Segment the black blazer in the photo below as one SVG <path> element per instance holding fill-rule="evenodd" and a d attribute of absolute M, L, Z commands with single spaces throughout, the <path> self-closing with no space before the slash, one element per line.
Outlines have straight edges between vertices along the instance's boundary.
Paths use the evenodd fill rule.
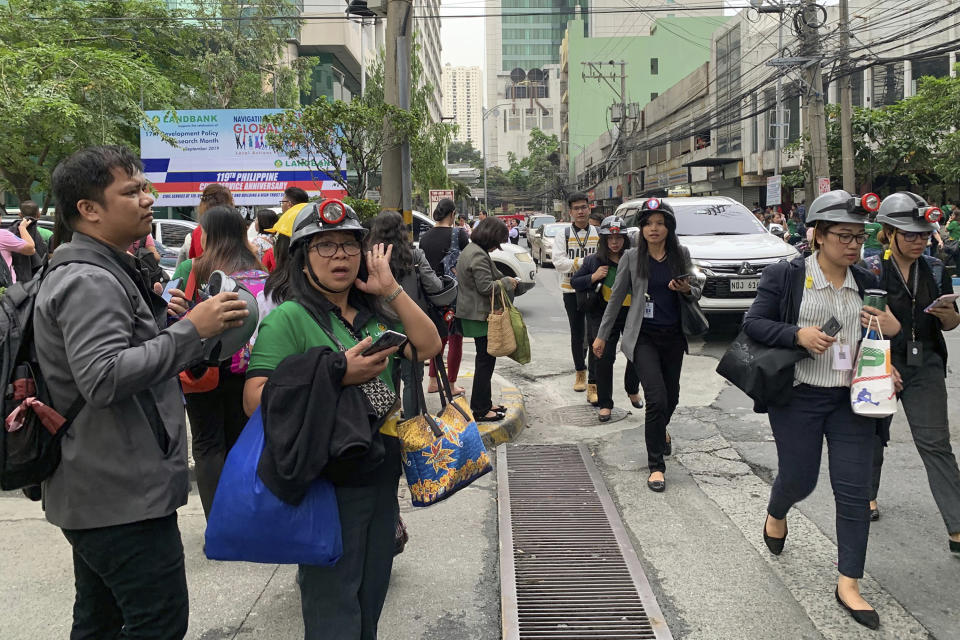
<path fill-rule="evenodd" d="M 743 330 L 751 338 L 766 345 L 790 348 L 796 346 L 796 335 L 799 329 L 797 325 L 803 296 L 805 277 L 805 259 L 801 256 L 789 262 L 785 261 L 768 266 L 763 271 L 755 300 L 745 315 L 743 322 Z M 855 265 L 851 267 L 861 298 L 866 289 L 879 288 L 879 280 L 873 273 L 862 267 Z"/>

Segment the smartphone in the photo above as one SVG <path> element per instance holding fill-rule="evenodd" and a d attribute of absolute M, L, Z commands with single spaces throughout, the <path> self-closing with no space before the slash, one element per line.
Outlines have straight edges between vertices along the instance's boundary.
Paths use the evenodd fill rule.
<path fill-rule="evenodd" d="M 360 354 L 364 356 L 369 356 L 393 347 L 398 347 L 402 345 L 407 341 L 407 337 L 403 334 L 392 330 L 387 330 L 382 334 L 368 347 Z"/>
<path fill-rule="evenodd" d="M 953 293 L 953 294 L 943 294 L 927 307 L 923 311 L 928 312 L 934 308 L 944 306 L 948 306 L 956 302 L 960 298 L 960 294 Z"/>
<path fill-rule="evenodd" d="M 684 273 L 673 277 L 673 280 L 678 281 L 682 281 L 687 279 L 691 276 L 690 275 L 689 273 Z"/>
<path fill-rule="evenodd" d="M 842 327 L 841 323 L 836 319 L 833 315 L 824 325 L 820 327 L 820 330 L 828 336 L 833 337 L 838 334 Z"/>
<path fill-rule="evenodd" d="M 163 299 L 168 303 L 171 301 L 173 289 L 180 289 L 182 282 L 182 278 L 177 278 L 169 281 L 164 288 L 162 295 Z"/>

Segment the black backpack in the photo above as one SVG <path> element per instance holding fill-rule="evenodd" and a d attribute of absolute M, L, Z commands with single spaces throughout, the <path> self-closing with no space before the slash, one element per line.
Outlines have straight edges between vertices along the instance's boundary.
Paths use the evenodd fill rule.
<path fill-rule="evenodd" d="M 66 244 L 59 247 L 54 256 L 32 280 L 11 284 L 0 299 L 0 384 L 4 385 L 0 405 L 0 458 L 0 489 L 8 490 L 32 488 L 53 474 L 61 460 L 60 441 L 86 403 L 82 396 L 77 396 L 64 415 L 59 414 L 53 407 L 48 387 L 40 368 L 34 341 L 33 319 L 36 299 L 45 276 L 61 266 L 77 263 L 93 264 L 110 272 L 124 288 L 135 311 L 141 295 L 129 275 L 123 273 L 120 266 L 93 250 Z M 24 402 L 29 397 L 43 403 L 44 407 L 32 406 Z M 5 423 L 15 410 L 19 414 L 10 427 Z M 27 496 L 38 499 L 35 489 Z"/>

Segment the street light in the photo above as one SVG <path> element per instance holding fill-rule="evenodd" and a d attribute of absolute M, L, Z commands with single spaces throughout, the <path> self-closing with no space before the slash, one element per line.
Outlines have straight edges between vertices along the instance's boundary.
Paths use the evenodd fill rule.
<path fill-rule="evenodd" d="M 491 109 L 483 109 L 482 122 L 482 149 L 483 171 L 484 205 L 484 211 L 489 214 L 487 187 L 487 170 L 486 147 L 486 143 L 485 122 L 488 115 L 499 111 L 500 107 L 498 106 Z"/>

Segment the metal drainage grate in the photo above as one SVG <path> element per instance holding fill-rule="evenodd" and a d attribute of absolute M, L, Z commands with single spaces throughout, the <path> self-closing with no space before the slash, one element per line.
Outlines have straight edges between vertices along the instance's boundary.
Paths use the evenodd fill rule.
<path fill-rule="evenodd" d="M 504 640 L 587 639 L 673 639 L 613 503 L 587 449 L 582 445 L 503 445 L 497 451 L 502 616 Z"/>
<path fill-rule="evenodd" d="M 550 424 L 560 424 L 581 427 L 589 427 L 606 426 L 614 422 L 622 420 L 633 413 L 615 406 L 611 412 L 611 420 L 606 423 L 599 422 L 599 409 L 589 404 L 576 405 L 561 407 L 548 412 L 544 417 L 544 421 Z"/>

